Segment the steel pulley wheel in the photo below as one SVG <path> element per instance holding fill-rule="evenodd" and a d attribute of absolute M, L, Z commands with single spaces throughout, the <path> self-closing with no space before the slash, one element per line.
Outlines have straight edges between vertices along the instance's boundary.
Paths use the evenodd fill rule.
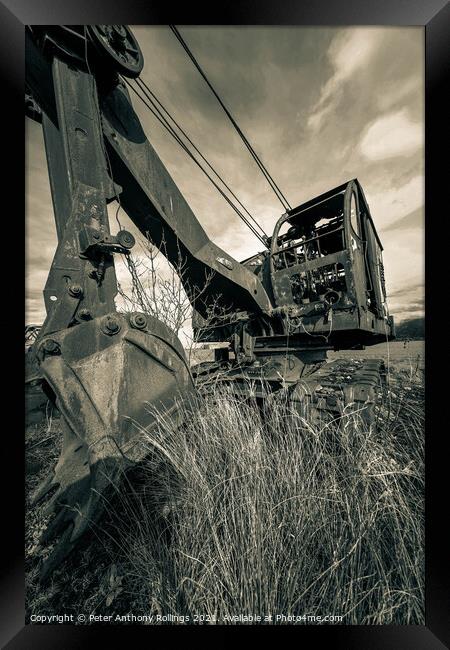
<path fill-rule="evenodd" d="M 117 72 L 127 77 L 134 78 L 138 77 L 142 70 L 144 62 L 142 52 L 136 39 L 129 28 L 125 25 L 92 25 L 87 27 L 88 34 L 99 55 Z"/>

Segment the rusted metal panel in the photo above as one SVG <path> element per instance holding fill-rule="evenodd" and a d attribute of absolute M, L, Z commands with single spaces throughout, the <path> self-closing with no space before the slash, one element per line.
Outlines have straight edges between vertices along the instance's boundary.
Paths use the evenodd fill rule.
<path fill-rule="evenodd" d="M 110 254 L 105 253 L 101 259 L 81 255 L 79 236 L 85 226 L 90 226 L 105 235 L 109 235 L 109 223 L 106 205 L 106 196 L 110 193 L 111 181 L 107 174 L 107 163 L 103 151 L 102 138 L 94 79 L 86 72 L 74 69 L 56 58 L 52 62 L 53 84 L 58 120 L 57 128 L 49 118 L 43 118 L 49 174 L 58 238 L 58 246 L 44 291 L 47 314 L 40 336 L 69 326 L 81 308 L 91 317 L 104 314 L 114 309 L 114 300 L 117 290 L 113 259 Z M 101 281 L 96 273 L 101 264 Z"/>
<path fill-rule="evenodd" d="M 270 278 L 276 307 L 272 313 L 284 317 L 290 335 L 318 335 L 341 347 L 363 342 L 368 344 L 378 342 L 382 332 L 386 338 L 392 337 L 392 321 L 388 319 L 379 292 L 373 293 L 372 286 L 375 278 L 380 285 L 380 273 L 377 264 L 373 264 L 369 256 L 374 247 L 381 253 L 370 216 L 358 182 L 353 180 L 293 209 L 279 219 L 275 227 L 270 250 Z M 281 229 L 286 224 L 292 225 L 286 234 L 281 234 Z"/>

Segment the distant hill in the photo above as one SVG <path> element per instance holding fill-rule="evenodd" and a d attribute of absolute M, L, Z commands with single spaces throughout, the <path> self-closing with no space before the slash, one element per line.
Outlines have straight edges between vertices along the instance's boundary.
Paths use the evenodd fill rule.
<path fill-rule="evenodd" d="M 425 320 L 422 316 L 421 318 L 409 319 L 402 322 L 396 326 L 396 339 L 404 339 L 408 338 L 413 340 L 422 339 L 425 337 Z"/>

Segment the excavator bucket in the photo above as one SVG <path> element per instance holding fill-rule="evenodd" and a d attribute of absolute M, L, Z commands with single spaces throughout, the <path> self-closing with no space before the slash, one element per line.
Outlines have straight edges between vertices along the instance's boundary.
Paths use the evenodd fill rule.
<path fill-rule="evenodd" d="M 40 362 L 40 368 L 47 390 L 52 393 L 61 415 L 63 441 L 60 457 L 53 471 L 32 496 L 35 504 L 47 495 L 46 514 L 53 515 L 40 541 L 44 545 L 54 541 L 53 550 L 43 564 L 41 575 L 44 579 L 73 548 L 80 537 L 101 515 L 107 489 L 118 482 L 123 471 L 141 461 L 146 454 L 145 433 L 155 426 L 159 413 L 172 420 L 174 428 L 181 423 L 181 403 L 194 405 L 196 392 L 181 342 L 165 325 L 156 319 L 140 313 L 125 314 L 113 313 L 62 331 L 40 341 L 37 352 Z"/>

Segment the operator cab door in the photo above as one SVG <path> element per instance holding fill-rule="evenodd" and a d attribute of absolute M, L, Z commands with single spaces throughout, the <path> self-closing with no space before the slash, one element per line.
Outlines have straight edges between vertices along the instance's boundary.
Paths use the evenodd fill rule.
<path fill-rule="evenodd" d="M 368 279 L 366 271 L 365 258 L 365 242 L 362 227 L 360 212 L 360 204 L 357 185 L 354 181 L 348 183 L 344 196 L 344 208 L 347 249 L 350 260 L 350 265 L 353 282 L 353 287 L 349 287 L 349 292 L 359 307 L 365 307 L 367 303 L 367 283 Z"/>
<path fill-rule="evenodd" d="M 379 318 L 384 318 L 385 314 L 384 305 L 386 301 L 386 293 L 384 279 L 384 270 L 382 258 L 382 247 L 376 232 L 370 215 L 368 206 L 361 188 L 359 186 L 357 193 L 359 220 L 364 249 L 364 267 L 367 286 L 366 291 L 366 301 L 368 310 L 374 314 Z"/>

